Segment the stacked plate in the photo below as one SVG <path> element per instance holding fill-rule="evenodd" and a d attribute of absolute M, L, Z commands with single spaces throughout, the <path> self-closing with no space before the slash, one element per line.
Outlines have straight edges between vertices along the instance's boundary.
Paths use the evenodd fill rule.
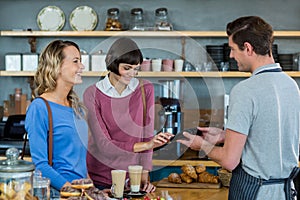
<path fill-rule="evenodd" d="M 74 9 L 71 13 L 69 18 L 69 22 L 72 29 L 72 30 L 77 31 L 91 31 L 95 29 L 97 25 L 98 21 L 98 17 L 96 12 L 90 7 L 86 6 L 79 6 Z M 59 7 L 55 6 L 46 6 L 48 7 L 45 7 L 38 13 L 37 18 L 37 23 L 40 30 L 47 31 L 58 31 L 62 29 L 64 27 L 65 23 L 65 15 L 64 13 Z"/>
<path fill-rule="evenodd" d="M 231 49 L 230 48 L 228 45 L 228 43 L 224 43 L 223 45 L 224 51 L 224 62 L 229 62 L 229 71 L 238 71 L 237 61 L 236 63 L 235 59 L 231 58 L 230 57 L 230 53 Z"/>
<path fill-rule="evenodd" d="M 222 45 L 206 45 L 206 50 L 209 55 L 216 65 L 218 69 L 220 69 L 220 65 L 224 60 L 224 46 Z"/>
<path fill-rule="evenodd" d="M 228 43 L 224 43 L 224 62 L 229 62 L 229 70 L 232 71 L 238 71 L 238 69 L 237 62 L 232 58 L 230 58 L 230 47 L 229 49 Z M 277 44 L 273 44 L 272 47 L 272 52 L 275 62 L 278 62 L 278 46 Z"/>
<path fill-rule="evenodd" d="M 281 66 L 284 71 L 292 71 L 293 69 L 293 54 L 278 54 L 278 60 Z"/>
<path fill-rule="evenodd" d="M 278 63 L 279 62 L 278 58 L 279 60 L 278 55 L 278 45 L 277 44 L 273 44 L 272 47 L 272 54 L 275 62 Z"/>

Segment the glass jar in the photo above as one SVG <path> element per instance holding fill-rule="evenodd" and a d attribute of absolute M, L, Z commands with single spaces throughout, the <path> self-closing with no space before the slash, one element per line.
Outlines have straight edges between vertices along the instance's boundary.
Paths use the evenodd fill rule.
<path fill-rule="evenodd" d="M 170 31 L 173 30 L 172 24 L 169 21 L 168 17 L 168 13 L 167 8 L 158 8 L 157 10 L 156 8 L 155 15 L 155 26 L 156 30 L 166 30 Z"/>
<path fill-rule="evenodd" d="M 14 148 L 9 148 L 6 152 L 7 160 L 0 160 L 0 181 L 1 193 L 9 199 L 25 199 L 25 196 L 33 196 L 32 188 L 33 184 L 33 172 L 35 168 L 33 163 L 22 160 L 18 160 L 19 153 L 18 149 Z"/>
<path fill-rule="evenodd" d="M 115 30 L 122 30 L 122 25 L 119 18 L 119 9 L 117 8 L 111 8 L 107 10 L 107 14 L 106 25 L 105 29 L 106 31 Z"/>
<path fill-rule="evenodd" d="M 131 14 L 130 29 L 132 30 L 136 30 L 143 31 L 144 29 L 143 11 L 143 9 L 141 8 L 134 8 L 131 10 Z"/>

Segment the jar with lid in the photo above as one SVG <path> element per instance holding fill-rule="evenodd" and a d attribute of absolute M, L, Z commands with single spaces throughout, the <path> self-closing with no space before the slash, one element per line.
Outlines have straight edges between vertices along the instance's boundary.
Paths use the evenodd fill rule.
<path fill-rule="evenodd" d="M 1 193 L 9 199 L 27 199 L 24 197 L 33 196 L 33 172 L 35 168 L 34 164 L 30 162 L 22 160 L 18 160 L 19 153 L 18 149 L 14 148 L 9 148 L 6 152 L 7 159 L 0 161 L 0 179 Z"/>
<path fill-rule="evenodd" d="M 168 17 L 168 13 L 167 8 L 158 8 L 157 10 L 156 8 L 155 15 L 155 26 L 156 30 L 166 30 L 170 31 L 173 30 L 173 26 L 172 25 L 169 21 Z"/>
<path fill-rule="evenodd" d="M 122 25 L 120 21 L 119 14 L 119 9 L 117 8 L 111 8 L 107 10 L 106 26 L 105 29 L 106 31 L 115 30 L 122 30 Z"/>
<path fill-rule="evenodd" d="M 130 29 L 132 30 L 136 30 L 143 31 L 144 29 L 144 24 L 143 13 L 143 9 L 141 8 L 133 8 L 131 11 L 131 12 Z"/>

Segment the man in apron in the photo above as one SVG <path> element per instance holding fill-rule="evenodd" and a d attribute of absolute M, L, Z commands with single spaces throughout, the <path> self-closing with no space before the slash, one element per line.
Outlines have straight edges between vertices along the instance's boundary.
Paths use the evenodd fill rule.
<path fill-rule="evenodd" d="M 251 77 L 240 82 L 231 90 L 228 114 L 228 119 L 225 130 L 212 127 L 206 128 L 197 128 L 203 132 L 203 136 L 197 136 L 184 132 L 185 138 L 177 141 L 196 150 L 203 150 L 213 160 L 217 162 L 223 167 L 232 171 L 232 177 L 229 189 L 229 200 L 265 200 L 270 199 L 274 200 L 295 199 L 296 194 L 292 180 L 297 174 L 299 170 L 298 166 L 300 121 L 300 98 L 299 89 L 295 81 L 282 71 L 279 63 L 275 63 L 272 53 L 273 33 L 272 27 L 258 16 L 246 16 L 235 20 L 227 25 L 227 34 L 229 38 L 230 56 L 236 60 L 240 71 L 252 73 Z M 214 145 L 220 142 L 224 143 L 223 147 Z"/>

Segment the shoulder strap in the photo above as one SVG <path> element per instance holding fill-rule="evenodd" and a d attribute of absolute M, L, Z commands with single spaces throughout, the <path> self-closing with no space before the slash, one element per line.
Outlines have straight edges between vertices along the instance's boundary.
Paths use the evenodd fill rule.
<path fill-rule="evenodd" d="M 140 85 L 142 94 L 143 108 L 143 123 L 144 127 L 146 123 L 146 102 L 145 91 L 144 87 L 142 78 L 141 80 L 140 78 Z"/>
<path fill-rule="evenodd" d="M 52 166 L 53 154 L 52 156 L 53 152 L 52 153 L 53 149 L 53 125 L 52 112 L 50 106 L 48 102 L 45 98 L 41 97 L 37 97 L 40 98 L 45 101 L 45 103 L 47 107 L 48 113 L 48 122 L 49 126 L 48 137 L 48 162 L 50 166 Z"/>

